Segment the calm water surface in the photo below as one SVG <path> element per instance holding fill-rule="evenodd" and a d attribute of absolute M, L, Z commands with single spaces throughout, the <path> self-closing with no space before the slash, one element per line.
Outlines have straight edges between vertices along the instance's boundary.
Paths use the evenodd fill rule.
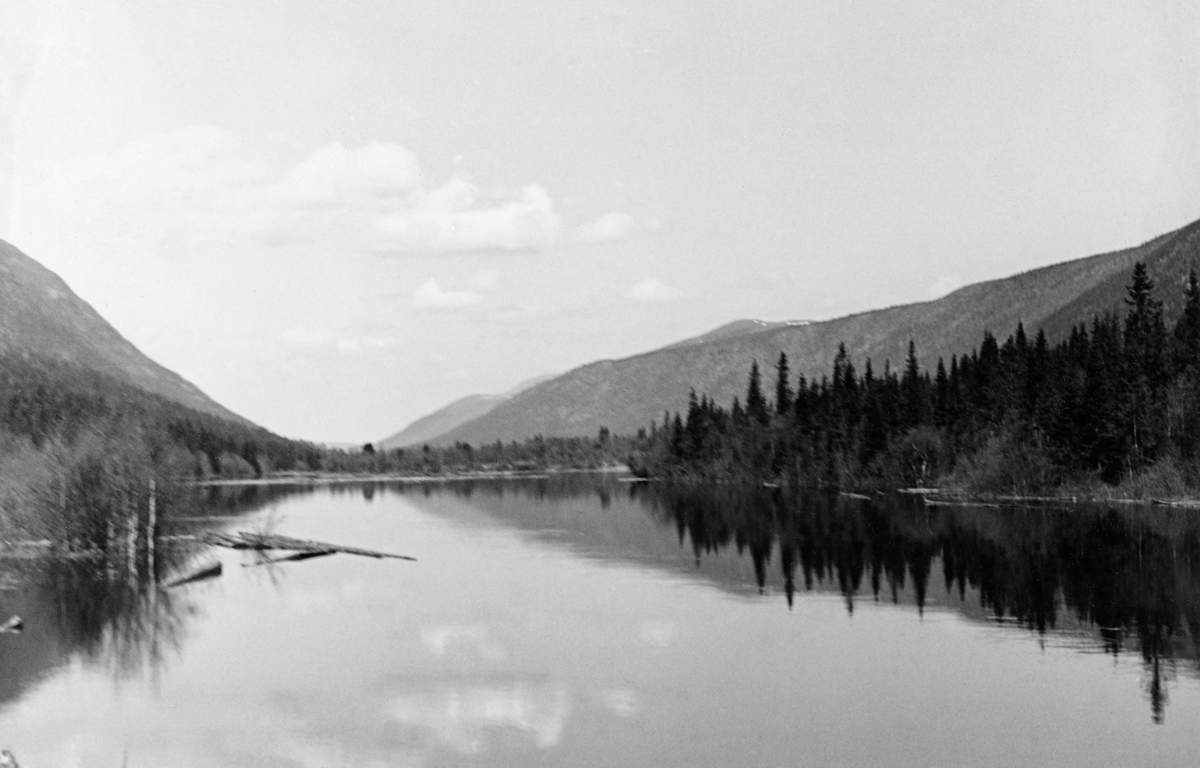
<path fill-rule="evenodd" d="M 180 572 L 218 556 L 225 566 L 222 577 L 169 590 L 116 582 L 92 566 L 9 564 L 3 574 L 0 613 L 25 616 L 27 632 L 0 636 L 0 746 L 12 749 L 24 766 L 452 766 L 456 765 L 857 766 L 1194 765 L 1200 758 L 1200 521 L 1165 510 L 924 508 L 920 503 L 668 490 L 592 476 L 545 480 L 241 491 L 240 516 L 212 524 L 233 530 L 271 528 L 280 533 L 415 555 L 418 563 L 340 555 L 268 566 L 231 551 L 163 553 L 160 567 Z"/>

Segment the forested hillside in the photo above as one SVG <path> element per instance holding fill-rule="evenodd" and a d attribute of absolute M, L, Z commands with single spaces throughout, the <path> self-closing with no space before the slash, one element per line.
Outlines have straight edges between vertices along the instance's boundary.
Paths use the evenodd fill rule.
<path fill-rule="evenodd" d="M 276 470 L 321 469 L 325 454 L 313 446 L 274 435 L 215 403 L 189 382 L 144 356 L 56 275 L 7 243 L 0 242 L 0 536 L 31 535 L 104 548 L 113 519 L 123 520 L 132 509 L 145 516 L 151 494 L 163 514 L 186 497 L 181 481 L 214 477 L 257 477 Z"/>
<path fill-rule="evenodd" d="M 972 491 L 1025 493 L 1096 478 L 1108 483 L 1143 483 L 1148 490 L 1170 495 L 1200 486 L 1200 290 L 1194 269 L 1176 299 L 1180 317 L 1169 326 L 1147 265 L 1137 262 L 1127 280 L 1123 314 L 1105 313 L 1070 328 L 1066 338 L 1052 344 L 1043 330 L 1031 338 L 1021 324 L 1002 342 L 987 331 L 976 349 L 922 366 L 915 342 L 910 340 L 903 368 L 875 368 L 870 359 L 856 361 L 845 345 L 839 345 L 830 370 L 819 377 L 793 376 L 786 353 L 778 353 L 770 390 L 756 361 L 751 364 L 744 399 L 734 398 L 728 407 L 692 389 L 686 415 L 666 413 L 650 439 L 654 447 L 640 458 L 638 470 L 646 474 L 714 479 L 752 479 L 840 485 L 879 482 L 895 485 L 926 485 L 945 481 Z"/>
<path fill-rule="evenodd" d="M 127 340 L 87 303 L 73 292 L 61 278 L 8 243 L 0 240 L 0 352 L 34 355 L 45 360 L 72 363 L 85 369 L 100 371 L 137 388 L 177 402 L 192 409 L 234 420 L 243 419 L 214 401 L 185 379 L 151 360 Z"/>
<path fill-rule="evenodd" d="M 159 515 L 168 515 L 175 506 L 188 504 L 185 482 L 213 477 L 231 478 L 256 477 L 274 470 L 321 469 L 324 453 L 313 446 L 283 438 L 245 422 L 196 411 L 164 397 L 144 391 L 114 377 L 72 363 L 9 352 L 0 354 L 0 536 L 31 535 L 103 549 L 111 537 L 113 520 L 123 521 L 132 511 L 143 518 L 148 512 L 150 495 L 156 496 Z"/>
<path fill-rule="evenodd" d="M 528 390 L 482 416 L 441 436 L 435 443 L 508 441 L 532 435 L 593 435 L 602 426 L 627 435 L 668 411 L 686 410 L 689 387 L 727 404 L 733 396 L 744 394 L 745 377 L 752 360 L 770 361 L 785 351 L 793 370 L 812 378 L 828 372 L 841 343 L 858 366 L 869 358 L 878 372 L 889 359 L 894 368 L 903 364 L 910 338 L 915 341 L 923 359 L 931 361 L 970 351 L 986 332 L 1009 333 L 1021 322 L 1030 338 L 1043 329 L 1050 345 L 1066 339 L 1072 328 L 1098 314 L 1121 310 L 1128 273 L 1135 262 L 1143 262 L 1156 286 L 1154 297 L 1163 302 L 1165 319 L 1172 323 L 1182 309 L 1182 287 L 1191 264 L 1200 258 L 1200 225 L 1199 221 L 1134 248 L 1070 261 L 1006 278 L 964 287 L 938 300 L 883 309 L 805 325 L 783 325 L 697 340 L 624 359 L 590 363 Z"/>

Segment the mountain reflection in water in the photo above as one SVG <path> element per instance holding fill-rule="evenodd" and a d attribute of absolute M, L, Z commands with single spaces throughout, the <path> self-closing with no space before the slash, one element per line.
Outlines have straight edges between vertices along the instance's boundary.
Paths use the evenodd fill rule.
<path fill-rule="evenodd" d="M 862 500 L 827 494 L 789 494 L 779 490 L 720 487 L 672 487 L 649 483 L 624 483 L 587 476 L 563 476 L 525 481 L 477 481 L 447 484 L 443 489 L 375 487 L 410 494 L 453 493 L 507 523 L 541 532 L 558 531 L 561 541 L 584 552 L 600 546 L 601 553 L 696 572 L 734 591 L 744 591 L 742 566 L 749 560 L 758 592 L 781 592 L 790 606 L 798 589 L 840 592 L 850 613 L 862 598 L 911 605 L 923 613 L 933 588 L 940 593 L 937 599 L 971 619 L 1023 626 L 1044 636 L 1053 632 L 1084 650 L 1099 648 L 1114 655 L 1139 652 L 1145 665 L 1144 683 L 1155 723 L 1162 721 L 1167 699 L 1165 683 L 1181 670 L 1194 677 L 1200 670 L 1200 526 L 1191 512 L 1169 508 L 1080 504 L 1067 507 L 983 507 L 927 506 L 919 499 L 891 495 Z M 638 526 L 638 517 L 673 531 L 676 552 L 690 553 L 688 564 L 673 556 L 663 538 Z"/>
<path fill-rule="evenodd" d="M 1045 638 L 1087 651 L 1140 654 L 1145 670 L 1143 682 L 1154 722 L 1162 722 L 1168 701 L 1166 683 L 1179 674 L 1196 677 L 1200 655 L 1200 526 L 1189 513 L 1173 509 L 1076 505 L 1065 508 L 996 508 L 925 506 L 919 499 L 885 496 L 864 500 L 761 489 L 674 487 L 582 474 L 518 480 L 486 480 L 404 485 L 383 483 L 321 486 L 322 493 L 359 495 L 367 502 L 399 494 L 423 510 L 447 516 L 478 515 L 488 525 L 502 524 L 551 545 L 603 561 L 619 561 L 684 574 L 747 600 L 776 599 L 784 611 L 804 592 L 838 592 L 850 614 L 863 599 L 912 606 L 916 611 L 951 610 L 973 621 L 1025 627 Z M 202 621 L 203 609 L 189 590 L 163 590 L 160 585 L 191 567 L 203 553 L 185 546 L 163 546 L 152 577 L 118 578 L 102 563 L 86 561 L 8 561 L 1 565 L 18 588 L 0 592 L 0 613 L 26 617 L 27 631 L 18 642 L 0 642 L 0 702 L 12 701 L 50 669 L 74 659 L 109 669 L 117 679 L 157 670 L 185 649 L 191 623 Z M 554 686 L 533 690 L 498 683 L 483 688 L 408 692 L 393 703 L 394 718 L 442 732 L 447 742 L 470 744 L 477 729 L 500 725 L 529 732 L 538 743 L 556 741 L 567 706 L 565 695 Z M 174 533 L 222 523 L 296 495 L 314 493 L 314 486 L 234 486 L 200 490 L 194 518 L 169 521 Z M 421 638 L 433 650 L 462 641 L 463 629 L 449 628 Z M 439 716 L 448 711 L 468 713 L 468 726 Z M 636 709 L 636 701 L 617 691 L 614 706 Z M 647 642 L 655 642 L 655 627 L 645 628 Z"/>

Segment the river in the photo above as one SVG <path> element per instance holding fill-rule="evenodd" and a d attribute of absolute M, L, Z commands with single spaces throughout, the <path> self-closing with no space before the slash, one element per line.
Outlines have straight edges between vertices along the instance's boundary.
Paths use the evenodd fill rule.
<path fill-rule="evenodd" d="M 158 583 L 127 584 L 93 563 L 0 565 L 0 614 L 24 617 L 24 633 L 0 635 L 0 748 L 10 748 L 23 767 L 304 766 L 994 766 L 1193 765 L 1200 756 L 1200 523 L 1181 511 L 1080 505 L 1062 509 L 928 507 L 913 499 L 790 498 L 773 491 L 675 490 L 595 474 L 534 479 L 395 485 L 382 483 L 212 490 L 210 519 L 191 524 L 277 533 L 416 556 L 416 562 L 337 555 L 265 566 L 244 551 L 184 549 L 160 554 Z M 222 576 L 168 589 L 161 583 L 217 557 Z"/>

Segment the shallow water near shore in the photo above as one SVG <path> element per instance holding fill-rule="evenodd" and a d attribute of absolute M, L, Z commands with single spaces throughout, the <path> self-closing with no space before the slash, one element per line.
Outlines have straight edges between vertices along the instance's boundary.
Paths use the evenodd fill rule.
<path fill-rule="evenodd" d="M 1168 510 L 923 508 L 917 500 L 860 500 L 666 488 L 584 475 L 546 479 L 275 489 L 223 525 L 226 530 L 269 528 L 286 535 L 414 555 L 417 563 L 338 555 L 262 567 L 247 552 L 187 551 L 173 564 L 180 572 L 219 557 L 223 575 L 178 588 L 120 591 L 94 570 L 16 573 L 16 588 L 0 592 L 0 613 L 23 615 L 27 631 L 0 637 L 0 740 L 25 766 L 766 765 L 1191 765 L 1200 754 L 1200 682 L 1196 638 L 1200 625 L 1200 526 L 1186 513 Z"/>

